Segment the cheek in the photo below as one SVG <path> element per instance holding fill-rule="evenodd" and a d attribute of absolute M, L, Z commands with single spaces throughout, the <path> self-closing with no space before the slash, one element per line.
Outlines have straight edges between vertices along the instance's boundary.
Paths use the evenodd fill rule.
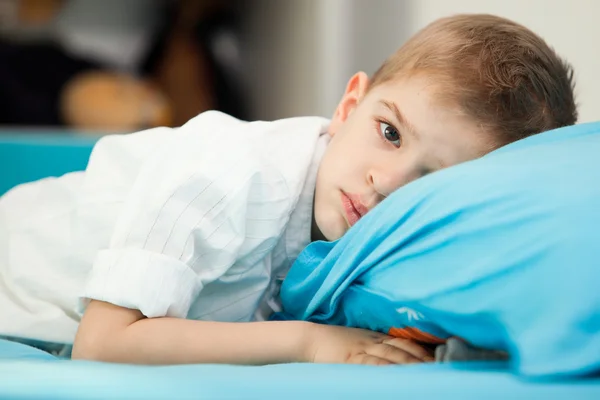
<path fill-rule="evenodd" d="M 355 147 L 351 146 L 344 146 L 337 149 L 338 151 L 333 159 L 331 159 L 329 167 L 337 181 L 333 183 L 339 184 L 346 183 L 361 174 L 361 173 L 365 168 L 367 158 L 366 154 Z"/>
<path fill-rule="evenodd" d="M 367 124 L 353 124 L 351 129 L 344 130 L 333 136 L 331 140 L 326 154 L 322 162 L 322 165 L 326 171 L 327 180 L 329 185 L 338 186 L 355 186 L 356 181 L 363 179 L 369 168 L 372 168 L 374 161 L 386 156 L 387 152 L 383 150 L 380 141 L 372 131 L 374 127 L 364 126 Z"/>
<path fill-rule="evenodd" d="M 376 135 L 371 132 L 373 130 L 366 127 L 361 128 L 363 129 L 355 129 L 345 133 L 345 135 L 339 137 L 337 143 L 331 143 L 335 145 L 335 151 L 338 155 L 338 158 L 343 160 L 350 164 L 356 165 L 361 163 L 362 160 L 367 159 L 372 159 L 376 154 L 376 153 L 381 151 L 381 144 Z"/>

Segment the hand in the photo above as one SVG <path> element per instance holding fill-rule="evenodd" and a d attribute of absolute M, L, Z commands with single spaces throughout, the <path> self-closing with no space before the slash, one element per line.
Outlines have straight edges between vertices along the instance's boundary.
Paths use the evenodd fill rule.
<path fill-rule="evenodd" d="M 339 363 L 381 365 L 416 363 L 427 361 L 433 361 L 433 357 L 427 349 L 412 341 L 405 339 L 396 338 L 380 333 L 367 330 L 337 326 L 315 324 L 309 352 L 309 361 L 316 363 Z"/>

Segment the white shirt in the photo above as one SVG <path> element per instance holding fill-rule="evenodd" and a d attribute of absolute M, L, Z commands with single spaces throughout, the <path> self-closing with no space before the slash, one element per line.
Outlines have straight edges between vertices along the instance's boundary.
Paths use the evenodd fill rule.
<path fill-rule="evenodd" d="M 79 300 L 83 306 L 87 299 L 96 299 L 139 310 L 148 317 L 168 316 L 212 321 L 240 321 L 261 320 L 279 309 L 278 292 L 281 280 L 301 250 L 309 243 L 313 197 L 318 166 L 328 140 L 326 119 L 315 117 L 293 118 L 270 122 L 244 122 L 212 110 L 202 114 L 177 129 L 159 128 L 132 134 L 106 136 L 96 144 L 86 170 L 19 186 L 0 198 L 0 334 L 65 343 L 72 343 L 80 317 Z"/>

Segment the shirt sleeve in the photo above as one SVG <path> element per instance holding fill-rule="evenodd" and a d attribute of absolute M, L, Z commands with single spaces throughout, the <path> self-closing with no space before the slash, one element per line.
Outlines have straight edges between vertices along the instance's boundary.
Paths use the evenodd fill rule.
<path fill-rule="evenodd" d="M 275 239 L 285 226 L 290 200 L 286 182 L 282 175 L 261 158 L 255 143 L 245 132 L 245 123 L 219 113 L 203 113 L 179 129 L 164 133 L 147 156 L 121 165 L 135 165 L 135 176 L 124 202 L 108 247 L 99 252 L 93 266 L 83 300 L 94 299 L 141 311 L 147 317 L 171 316 L 185 318 L 192 303 L 204 286 L 220 277 L 235 264 L 239 268 L 250 268 L 275 245 Z M 134 139 L 130 137 L 126 146 L 121 148 L 121 155 L 129 153 L 125 147 L 131 147 L 131 154 L 139 154 L 139 150 L 132 150 L 146 141 L 143 134 Z M 88 184 L 109 185 L 101 171 L 103 165 L 97 165 L 97 172 L 90 175 L 102 182 Z M 129 169 L 123 174 L 133 174 Z"/>

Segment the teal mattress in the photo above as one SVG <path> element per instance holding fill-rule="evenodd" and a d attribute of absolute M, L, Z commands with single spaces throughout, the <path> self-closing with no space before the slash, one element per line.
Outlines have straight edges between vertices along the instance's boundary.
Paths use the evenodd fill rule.
<path fill-rule="evenodd" d="M 364 399 L 387 398 L 450 399 L 600 399 L 600 378 L 574 381 L 527 381 L 511 375 L 503 363 L 456 363 L 384 367 L 341 365 L 294 364 L 251 367 L 216 365 L 150 366 L 133 366 L 62 360 L 28 346 L 0 340 L 0 399 L 227 399 Z"/>

